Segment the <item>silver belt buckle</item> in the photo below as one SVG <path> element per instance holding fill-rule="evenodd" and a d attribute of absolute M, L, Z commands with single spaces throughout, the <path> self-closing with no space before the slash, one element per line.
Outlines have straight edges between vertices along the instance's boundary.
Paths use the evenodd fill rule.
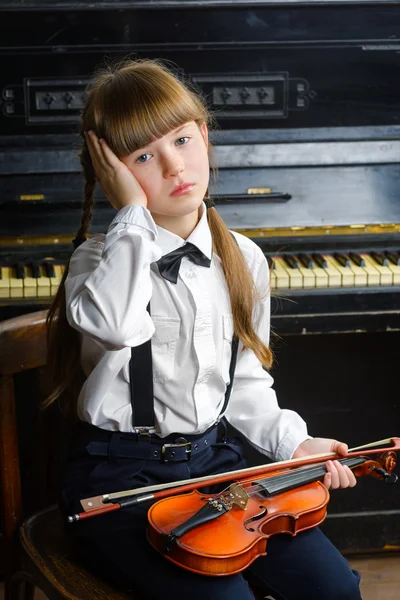
<path fill-rule="evenodd" d="M 191 457 L 191 452 L 192 442 L 184 441 L 186 442 L 178 443 L 164 444 L 161 449 L 161 457 L 163 462 L 165 463 L 169 462 L 167 458 L 165 458 L 165 453 L 167 448 L 176 448 L 187 447 L 186 450 L 186 456 L 185 461 L 189 461 Z M 171 452 L 171 457 L 174 457 L 173 452 Z"/>

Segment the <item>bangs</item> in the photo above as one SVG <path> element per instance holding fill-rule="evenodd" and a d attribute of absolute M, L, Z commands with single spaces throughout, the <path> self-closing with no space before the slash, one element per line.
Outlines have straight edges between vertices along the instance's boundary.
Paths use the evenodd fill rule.
<path fill-rule="evenodd" d="M 95 131 L 99 137 L 104 137 L 113 152 L 119 157 L 126 156 L 167 134 L 171 131 L 190 121 L 194 121 L 200 124 L 208 121 L 208 113 L 201 100 L 181 83 L 161 65 L 147 65 L 144 60 L 137 68 L 127 67 L 108 77 L 99 90 L 92 97 L 92 110 Z"/>

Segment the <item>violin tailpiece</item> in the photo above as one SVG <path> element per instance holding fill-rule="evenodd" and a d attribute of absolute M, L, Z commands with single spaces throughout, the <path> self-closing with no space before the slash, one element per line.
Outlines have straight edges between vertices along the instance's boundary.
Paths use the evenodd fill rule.
<path fill-rule="evenodd" d="M 232 507 L 221 498 L 215 497 L 217 498 L 211 498 L 206 502 L 202 508 L 186 521 L 171 531 L 166 537 L 166 546 L 169 552 L 176 543 L 178 538 L 182 537 L 187 532 L 199 526 L 216 519 L 230 510 Z"/>

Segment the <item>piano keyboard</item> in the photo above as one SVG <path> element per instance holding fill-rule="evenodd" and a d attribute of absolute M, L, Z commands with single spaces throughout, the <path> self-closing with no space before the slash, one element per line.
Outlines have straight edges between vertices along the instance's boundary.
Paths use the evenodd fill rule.
<path fill-rule="evenodd" d="M 316 254 L 308 254 L 300 253 L 296 255 L 266 256 L 270 267 L 271 289 L 310 289 L 392 286 L 400 285 L 400 252 L 388 252 Z M 53 260 L 47 260 L 42 262 L 9 264 L 8 266 L 0 266 L 0 300 L 4 301 L 8 299 L 19 300 L 28 299 L 49 300 L 55 295 L 62 277 L 65 266 L 57 263 Z"/>
<path fill-rule="evenodd" d="M 55 295 L 63 275 L 64 265 L 56 264 L 51 261 L 45 261 L 40 263 L 34 263 L 26 264 L 18 263 L 7 266 L 0 266 L 0 299 L 49 299 Z"/>
<path fill-rule="evenodd" d="M 349 253 L 319 254 L 321 253 L 274 256 L 267 256 L 270 269 L 272 289 L 349 288 L 354 287 L 400 286 L 400 252 L 384 252 L 358 253 L 353 252 Z"/>

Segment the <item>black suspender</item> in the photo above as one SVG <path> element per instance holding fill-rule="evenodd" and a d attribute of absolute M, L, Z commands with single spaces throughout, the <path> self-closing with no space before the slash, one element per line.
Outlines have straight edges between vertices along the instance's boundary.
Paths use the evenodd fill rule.
<path fill-rule="evenodd" d="M 151 339 L 143 344 L 131 349 L 131 357 L 129 369 L 132 412 L 132 423 L 134 431 L 141 434 L 149 434 L 155 431 L 153 379 L 152 360 Z M 224 403 L 217 420 L 222 416 L 228 405 L 234 378 L 237 359 L 239 340 L 235 334 L 232 341 L 232 348 L 230 366 L 229 370 L 230 380 L 225 393 Z"/>
<path fill-rule="evenodd" d="M 131 348 L 131 358 L 129 367 L 130 379 L 130 385 L 132 412 L 132 424 L 134 429 L 139 431 L 143 429 L 144 434 L 146 429 L 154 429 L 154 404 L 153 373 L 151 340 L 150 340 L 139 346 Z M 150 303 L 146 308 L 150 315 Z"/>
<path fill-rule="evenodd" d="M 238 337 L 234 334 L 232 341 L 231 359 L 229 371 L 230 381 L 226 389 L 224 403 L 217 420 L 219 420 L 226 410 L 229 402 L 230 397 L 233 384 L 234 376 L 236 367 L 239 342 Z"/>

